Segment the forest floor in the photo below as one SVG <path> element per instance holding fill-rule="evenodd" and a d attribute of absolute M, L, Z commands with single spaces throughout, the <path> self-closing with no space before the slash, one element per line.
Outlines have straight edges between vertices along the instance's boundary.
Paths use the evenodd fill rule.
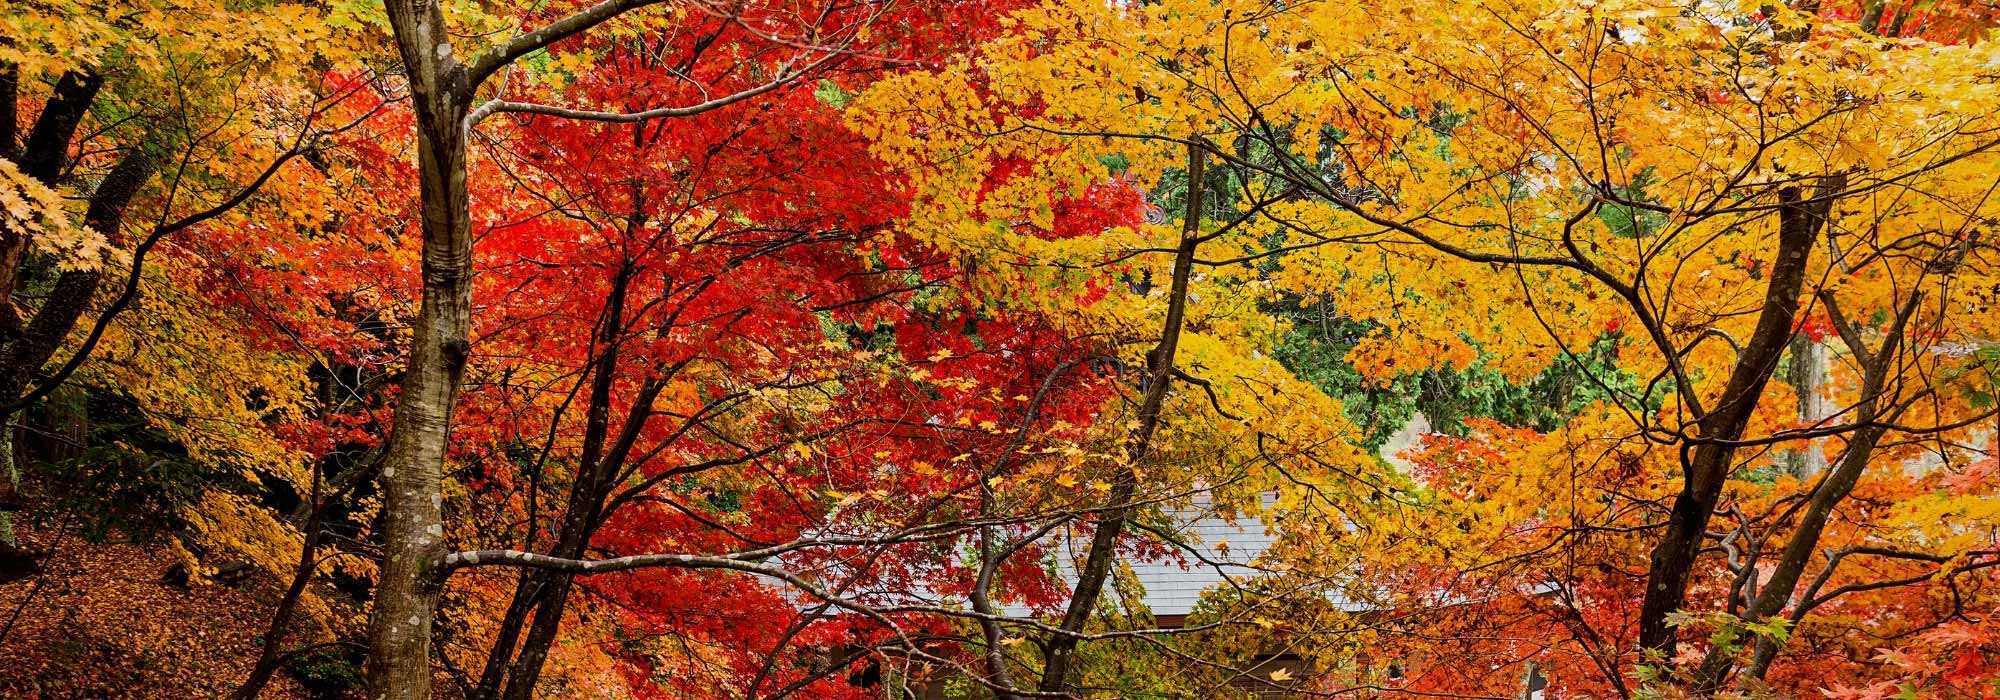
<path fill-rule="evenodd" d="M 177 558 L 166 549 L 119 543 L 90 543 L 79 538 L 22 528 L 18 533 L 26 549 L 47 553 L 41 575 L 0 584 L 0 698 L 27 700 L 109 700 L 177 698 L 200 699 L 226 697 L 244 680 L 256 659 L 275 595 L 269 580 L 252 580 L 238 588 L 199 581 L 182 587 L 163 581 Z M 304 700 L 310 696 L 295 679 L 280 671 L 261 697 L 266 700 Z"/>

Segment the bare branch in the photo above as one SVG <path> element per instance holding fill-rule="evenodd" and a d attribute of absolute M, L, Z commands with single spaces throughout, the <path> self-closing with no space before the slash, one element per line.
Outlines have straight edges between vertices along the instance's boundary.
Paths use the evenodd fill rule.
<path fill-rule="evenodd" d="M 604 0 L 598 3 L 532 31 L 519 35 L 473 59 L 466 67 L 466 77 L 462 88 L 468 96 L 487 79 L 516 60 L 568 37 L 578 34 L 627 12 L 660 3 L 666 0 Z"/>

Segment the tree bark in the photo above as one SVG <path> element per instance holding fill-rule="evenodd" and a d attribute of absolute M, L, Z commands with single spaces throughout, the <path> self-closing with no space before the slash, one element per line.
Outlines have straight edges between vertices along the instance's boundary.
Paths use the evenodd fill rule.
<path fill-rule="evenodd" d="M 547 578 L 540 569 L 524 568 L 517 575 L 516 587 L 511 597 L 509 606 L 498 623 L 495 640 L 487 655 L 478 683 L 468 700 L 490 700 L 500 693 L 516 655 L 515 651 L 532 612 L 541 599 L 547 584 Z"/>
<path fill-rule="evenodd" d="M 259 657 L 245 681 L 230 696 L 231 700 L 255 700 L 267 685 L 279 667 L 284 657 L 283 648 L 299 603 L 318 566 L 318 552 L 322 531 L 322 521 L 328 503 L 318 502 L 319 472 L 315 467 L 313 498 L 316 502 L 305 525 L 301 552 L 294 569 L 292 579 L 274 612 L 263 638 Z"/>
<path fill-rule="evenodd" d="M 454 59 L 443 16 L 437 3 L 420 0 L 387 0 L 386 7 L 409 80 L 417 126 L 422 217 L 422 298 L 381 477 L 385 498 L 379 534 L 383 555 L 369 627 L 370 649 L 366 672 L 370 698 L 377 700 L 427 700 L 430 691 L 432 630 L 441 583 L 434 574 L 445 551 L 442 516 L 442 469 L 452 414 L 470 350 L 472 258 L 464 124 L 470 96 L 463 67 Z"/>
<path fill-rule="evenodd" d="M 1757 623 L 1779 613 L 1792 598 L 1806 565 L 1810 562 L 1833 510 L 1853 491 L 1872 454 L 1873 449 L 1885 431 L 1881 428 L 1865 427 L 1856 431 L 1852 442 L 1838 465 L 1814 495 L 1805 514 L 1760 593 L 1743 615 L 1744 621 Z M 1696 687 L 1704 692 L 1710 692 L 1720 687 L 1733 666 L 1734 654 L 1725 654 L 1720 647 L 1710 650 L 1696 678 Z M 1768 637 L 1757 637 L 1750 673 L 1752 677 L 1761 678 L 1778 649 L 1776 642 Z M 1857 419 L 1863 421 L 1873 421 L 1875 409 L 1871 406 L 1863 409 Z"/>
<path fill-rule="evenodd" d="M 1778 252 L 1770 270 L 1764 304 L 1753 332 L 1745 342 L 1726 383 L 1712 410 L 1698 421 L 1699 437 L 1689 451 L 1684 451 L 1682 489 L 1675 499 L 1664 532 L 1653 550 L 1639 622 L 1641 648 L 1654 651 L 1669 662 L 1674 656 L 1678 640 L 1667 618 L 1684 605 L 1690 575 L 1702 545 L 1706 529 L 1734 463 L 1736 446 L 1788 342 L 1800 304 L 1800 294 L 1813 244 L 1830 211 L 1832 203 L 1845 184 L 1842 176 L 1828 176 L 1809 200 L 1797 186 L 1780 189 Z"/>
<path fill-rule="evenodd" d="M 1000 624 L 994 619 L 983 617 L 979 621 L 984 647 L 984 657 L 987 668 L 988 681 L 993 686 L 994 700 L 1018 700 L 1004 645 L 1005 638 Z M 980 567 L 969 597 L 973 610 L 983 616 L 997 615 L 997 611 L 991 600 L 991 586 L 1001 559 L 995 543 L 995 534 L 991 526 L 981 526 L 979 530 L 977 544 Z M 991 517 L 993 502 L 993 490 L 990 484 L 981 483 L 981 517 Z"/>
<path fill-rule="evenodd" d="M 13 145 L 13 123 L 9 117 L 8 156 L 24 174 L 51 188 L 59 184 L 61 174 L 68 164 L 70 142 L 103 83 L 95 74 L 72 72 L 62 76 L 18 150 Z M 14 359 L 12 349 L 20 341 L 26 322 L 12 300 L 30 242 L 26 233 L 0 226 L 0 344 L 10 349 L 0 359 L 0 377 L 9 377 L 39 369 L 40 362 L 29 368 L 21 368 Z M 121 215 L 130 195 L 118 201 L 108 201 L 111 197 L 93 196 L 91 209 Z M 114 185 L 109 178 L 99 191 L 112 196 L 128 188 Z M 15 88 L 10 70 L 7 100 L 12 113 Z M 150 164 L 150 160 L 136 153 L 127 155 L 125 162 Z M 10 400 L 19 394 L 17 390 L 0 397 Z M 137 185 L 128 189 L 135 193 Z"/>
<path fill-rule="evenodd" d="M 1802 333 L 1793 340 L 1788 382 L 1793 387 L 1798 399 L 1798 415 L 1802 425 L 1813 426 L 1831 415 L 1823 395 L 1825 380 L 1829 369 L 1827 347 L 1822 343 Z M 1803 442 L 1796 451 L 1786 457 L 1787 466 L 1793 474 L 1803 479 L 1809 479 L 1824 471 L 1828 466 L 1826 456 L 1819 450 L 1824 439 L 1814 439 Z"/>
<path fill-rule="evenodd" d="M 77 129 L 103 85 L 102 77 L 92 72 L 72 71 L 61 76 L 24 142 L 15 161 L 24 174 L 52 187 L 56 184 L 69 161 L 69 147 Z"/>
<path fill-rule="evenodd" d="M 19 78 L 18 67 L 10 63 L 0 62 L 0 157 L 13 162 L 17 155 Z"/>
<path fill-rule="evenodd" d="M 18 328 L 0 343 L 0 402 L 11 402 L 25 391 L 87 310 L 102 280 L 102 271 L 98 269 L 68 271 L 60 275 L 51 293 L 24 328 Z M 130 149 L 93 192 L 85 216 L 85 225 L 109 235 L 122 227 L 127 207 L 156 171 L 156 159 L 142 147 Z M 0 421 L 9 417 L 0 413 Z"/>
<path fill-rule="evenodd" d="M 1874 449 L 1888 429 L 1878 423 L 1883 411 L 1883 392 L 1907 324 L 1922 296 L 1914 294 L 1898 314 L 1880 349 L 1871 353 L 1828 297 L 1828 311 L 1864 371 L 1853 419 L 1857 427 L 1834 470 L 1813 490 L 1807 509 L 1760 592 L 1741 616 L 1747 622 L 1758 623 L 1782 611 L 1792 598 L 1805 569 L 1816 552 L 1821 537 L 1834 509 L 1853 491 L 1870 460 Z M 1698 689 L 1708 692 L 1720 687 L 1729 673 L 1735 658 L 1718 647 L 1710 650 L 1696 679 Z M 1768 637 L 1757 638 L 1751 664 L 1747 676 L 1761 680 L 1780 647 L 1776 641 Z"/>
<path fill-rule="evenodd" d="M 68 164 L 69 148 L 76 130 L 102 87 L 102 79 L 94 73 L 72 71 L 60 77 L 54 90 L 17 153 L 12 148 L 12 133 L 8 135 L 9 156 L 24 174 L 49 187 L 55 187 Z M 6 302 L 0 322 L 0 340 L 12 340 L 21 323 L 10 299 L 18 284 L 19 270 L 30 244 L 26 234 L 0 227 L 0 301 Z M 9 75 L 8 113 L 13 111 L 13 78 Z M 13 130 L 10 114 L 8 132 Z"/>

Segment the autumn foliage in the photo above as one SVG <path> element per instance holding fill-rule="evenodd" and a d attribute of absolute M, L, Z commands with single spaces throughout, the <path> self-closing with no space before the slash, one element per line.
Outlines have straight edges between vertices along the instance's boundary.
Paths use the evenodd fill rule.
<path fill-rule="evenodd" d="M 1999 249 L 2000 103 L 1994 9 L 1978 2 L 1663 3 L 1652 0 L 1458 0 L 1444 3 L 714 0 L 501 3 L 56 2 L 9 2 L 0 22 L 0 656 L 1 694 L 48 698 L 180 694 L 391 698 L 1220 698 L 1265 693 L 1393 698 L 1990 698 L 2000 695 Z M 147 666 L 190 634 L 219 641 L 196 661 Z M 1154 610 L 1182 581 L 1213 582 L 1185 614 Z M 118 675 L 63 671 L 86 655 Z"/>

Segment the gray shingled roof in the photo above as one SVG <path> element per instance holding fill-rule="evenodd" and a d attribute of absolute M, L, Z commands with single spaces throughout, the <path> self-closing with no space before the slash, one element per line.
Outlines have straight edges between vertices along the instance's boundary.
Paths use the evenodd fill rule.
<path fill-rule="evenodd" d="M 1186 562 L 1127 560 L 1145 592 L 1143 603 L 1156 616 L 1179 616 L 1191 613 L 1205 590 L 1238 585 L 1263 573 L 1248 566 L 1272 546 L 1274 538 L 1257 518 L 1245 516 L 1231 520 L 1199 508 L 1190 508 L 1167 513 L 1177 527 L 1167 532 L 1187 546 L 1179 555 Z"/>
<path fill-rule="evenodd" d="M 1167 509 L 1163 532 L 1179 542 L 1175 554 L 1159 561 L 1124 557 L 1146 594 L 1141 602 L 1157 617 L 1190 615 L 1205 592 L 1222 587 L 1240 585 L 1265 574 L 1251 564 L 1274 544 L 1276 538 L 1256 516 L 1226 516 L 1213 507 L 1205 493 L 1196 493 L 1190 505 Z M 1074 563 L 1082 558 L 1089 541 L 1074 530 L 1063 529 L 1049 535 L 1057 544 L 1056 568 L 1063 578 L 1074 583 Z M 1398 469 L 1409 468 L 1400 453 L 1418 442 L 1431 429 L 1425 417 L 1418 413 L 1378 454 Z M 876 602 L 894 602 L 969 607 L 965 602 L 923 590 L 848 591 Z M 1035 616 L 1036 611 L 1018 604 L 1003 603 L 1000 613 L 1017 617 Z M 1353 611 L 1367 607 L 1351 601 L 1334 599 L 1336 605 Z M 803 606 L 815 603 L 793 590 Z M 1274 496 L 1266 494 L 1264 506 L 1273 506 Z"/>
<path fill-rule="evenodd" d="M 1167 510 L 1165 526 L 1153 521 L 1154 529 L 1176 540 L 1173 553 L 1162 559 L 1142 559 L 1123 554 L 1123 562 L 1130 567 L 1145 593 L 1142 605 L 1157 617 L 1180 617 L 1190 614 L 1207 590 L 1245 584 L 1265 573 L 1251 564 L 1274 544 L 1275 538 L 1258 518 L 1251 516 L 1225 517 L 1198 495 L 1195 504 Z M 875 604 L 922 604 L 969 609 L 968 602 L 949 595 L 892 585 L 864 590 L 848 589 L 845 593 Z M 1073 584 L 1075 565 L 1087 551 L 1088 539 L 1081 531 L 1065 529 L 1049 535 L 1057 546 L 1055 565 L 1061 577 Z M 804 608 L 820 602 L 774 579 L 767 580 Z M 1035 617 L 1041 612 L 1016 603 L 1002 603 L 999 613 L 1013 617 Z"/>
<path fill-rule="evenodd" d="M 1190 615 L 1206 591 L 1245 584 L 1266 573 L 1252 564 L 1275 543 L 1275 536 L 1253 515 L 1226 516 L 1210 505 L 1205 495 L 1197 494 L 1194 504 L 1165 511 L 1169 525 L 1159 529 L 1179 542 L 1175 553 L 1164 559 L 1123 558 L 1144 590 L 1143 605 L 1156 617 Z M 1062 540 L 1057 566 L 1063 578 L 1074 581 L 1074 562 L 1081 559 L 1088 545 L 1087 538 L 1072 537 Z M 1024 606 L 1007 605 L 1001 612 L 1018 617 L 1034 614 Z M 1270 507 L 1273 497 L 1267 494 L 1265 506 Z M 1349 607 L 1345 601 L 1335 600 L 1338 605 Z"/>

